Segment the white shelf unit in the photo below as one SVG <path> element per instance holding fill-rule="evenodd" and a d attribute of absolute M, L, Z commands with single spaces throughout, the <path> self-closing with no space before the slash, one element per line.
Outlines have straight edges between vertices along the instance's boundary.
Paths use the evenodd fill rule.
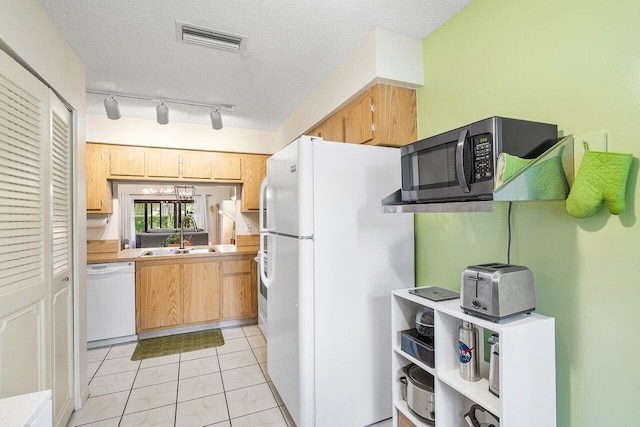
<path fill-rule="evenodd" d="M 435 415 L 437 427 L 469 427 L 463 418 L 473 404 L 477 403 L 500 418 L 500 427 L 556 427 L 555 345 L 555 319 L 537 314 L 522 315 L 496 323 L 462 313 L 459 299 L 437 302 L 409 293 L 410 288 L 392 292 L 392 357 L 393 405 L 417 426 L 429 426 L 423 420 L 417 417 L 409 410 L 402 396 L 402 385 L 398 379 L 404 375 L 402 368 L 412 362 L 435 376 Z M 434 309 L 435 333 L 435 369 L 427 366 L 401 350 L 401 331 L 415 328 L 415 314 L 422 305 Z M 477 382 L 464 381 L 459 375 L 458 342 L 458 329 L 463 320 L 473 323 L 479 331 L 479 347 L 481 380 Z M 484 360 L 484 329 L 498 333 L 500 342 L 500 398 L 488 392 L 488 362 Z M 397 413 L 393 410 L 393 425 L 398 426 Z"/>

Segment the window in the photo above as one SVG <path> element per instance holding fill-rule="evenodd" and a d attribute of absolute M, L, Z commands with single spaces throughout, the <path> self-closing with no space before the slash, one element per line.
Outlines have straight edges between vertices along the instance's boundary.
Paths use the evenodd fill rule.
<path fill-rule="evenodd" d="M 179 228 L 181 219 L 186 215 L 194 215 L 195 211 L 195 205 L 193 200 L 184 200 L 180 201 L 172 200 L 140 200 L 136 199 L 134 202 L 134 211 L 135 233 L 143 233 L 153 229 Z"/>

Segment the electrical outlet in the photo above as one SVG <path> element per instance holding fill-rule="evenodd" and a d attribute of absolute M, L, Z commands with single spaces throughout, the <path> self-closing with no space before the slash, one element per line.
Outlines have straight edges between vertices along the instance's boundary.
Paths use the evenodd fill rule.
<path fill-rule="evenodd" d="M 246 223 L 246 227 L 248 232 L 251 232 L 252 230 L 252 224 L 250 223 Z"/>

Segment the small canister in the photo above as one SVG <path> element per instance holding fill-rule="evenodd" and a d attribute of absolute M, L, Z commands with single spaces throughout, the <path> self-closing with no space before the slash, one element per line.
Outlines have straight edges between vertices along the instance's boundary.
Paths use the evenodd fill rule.
<path fill-rule="evenodd" d="M 459 368 L 460 376 L 465 380 L 473 382 L 479 381 L 480 379 L 479 361 L 477 353 L 478 345 L 478 331 L 472 323 L 465 321 L 464 320 L 459 328 Z"/>

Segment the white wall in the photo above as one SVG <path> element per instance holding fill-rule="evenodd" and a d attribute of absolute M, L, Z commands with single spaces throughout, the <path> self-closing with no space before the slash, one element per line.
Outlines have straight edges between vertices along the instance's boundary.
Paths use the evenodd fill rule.
<path fill-rule="evenodd" d="M 80 399 L 86 399 L 88 392 L 86 369 L 86 236 L 85 213 L 86 209 L 85 136 L 85 66 L 50 19 L 46 11 L 38 0 L 1 0 L 0 13 L 0 40 L 31 67 L 38 74 L 74 109 L 75 138 L 74 153 L 74 233 L 73 243 L 75 251 L 74 264 L 74 279 L 75 319 L 74 332 L 76 344 L 75 353 L 75 380 L 76 408 L 82 405 Z"/>
<path fill-rule="evenodd" d="M 225 127 L 217 132 L 210 127 L 212 126 L 188 123 L 171 122 L 166 125 L 160 125 L 154 120 L 131 118 L 123 117 L 118 120 L 110 120 L 104 115 L 95 115 L 87 114 L 86 140 L 92 142 L 109 143 L 142 146 L 220 151 L 271 154 L 276 151 L 275 132 Z"/>

